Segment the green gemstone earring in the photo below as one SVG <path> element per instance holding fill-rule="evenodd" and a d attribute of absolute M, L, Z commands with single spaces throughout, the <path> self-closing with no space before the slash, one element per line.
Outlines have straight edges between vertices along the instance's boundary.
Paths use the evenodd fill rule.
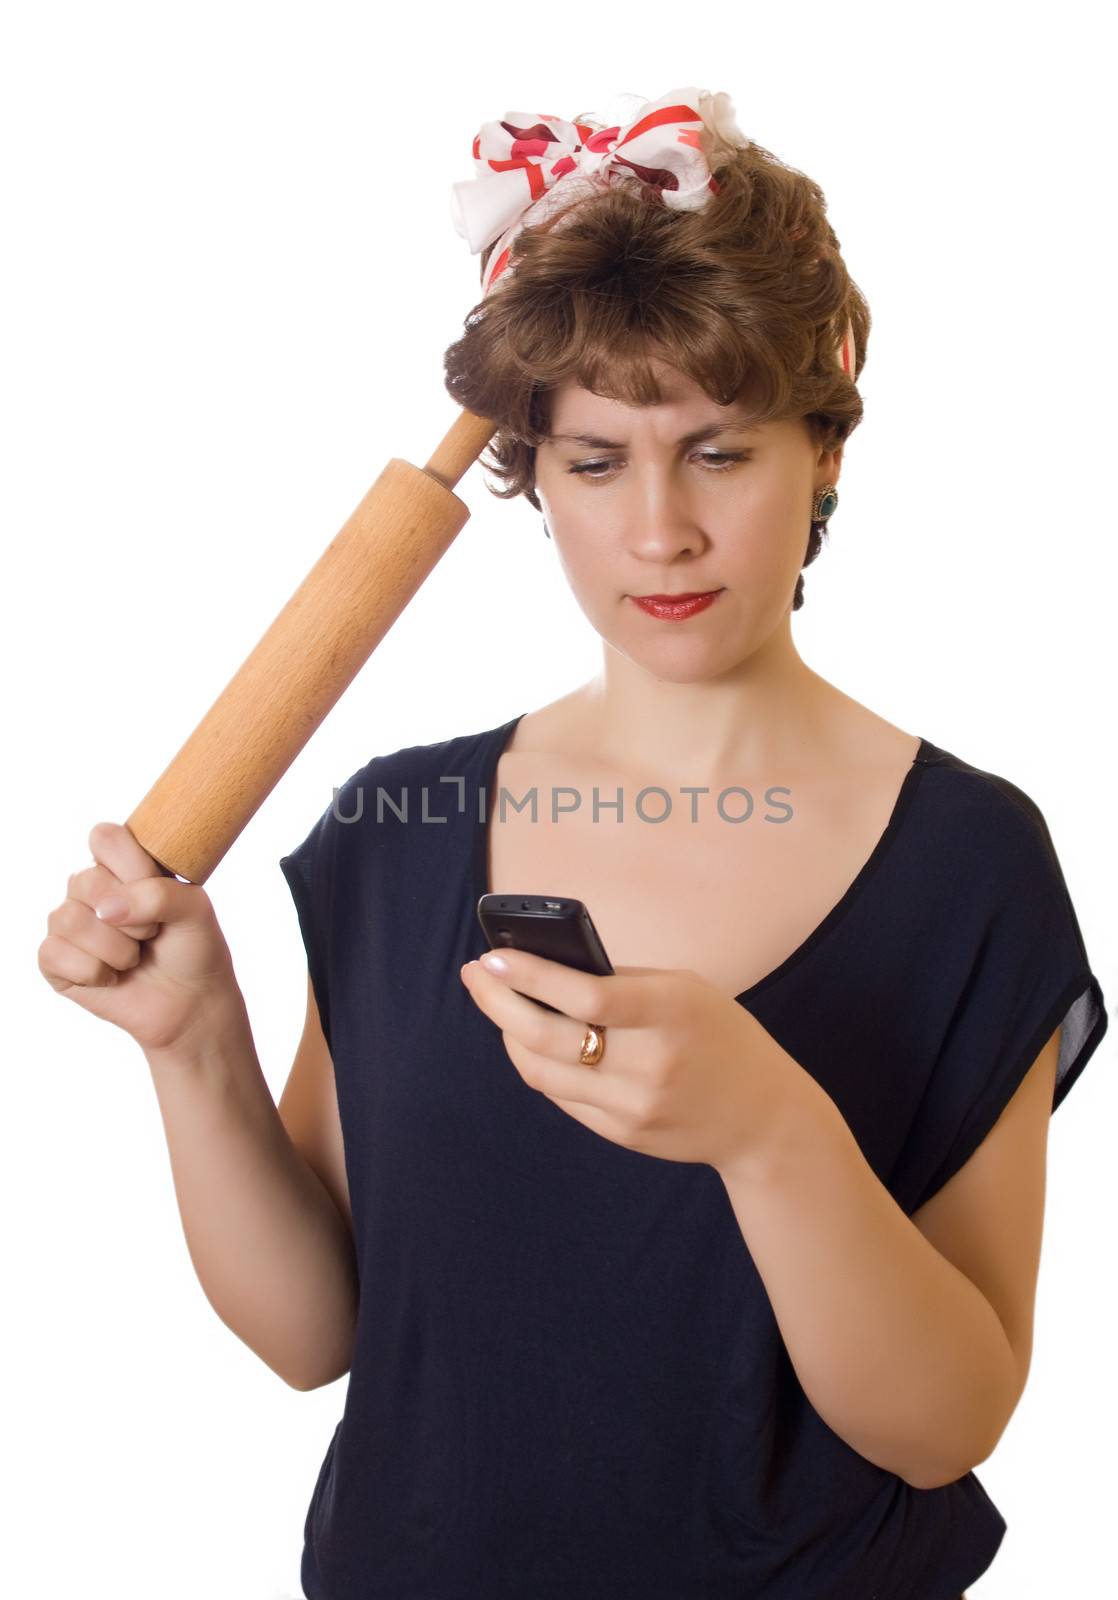
<path fill-rule="evenodd" d="M 838 505 L 838 495 L 836 485 L 824 485 L 814 496 L 812 507 L 812 522 L 825 524 Z"/>

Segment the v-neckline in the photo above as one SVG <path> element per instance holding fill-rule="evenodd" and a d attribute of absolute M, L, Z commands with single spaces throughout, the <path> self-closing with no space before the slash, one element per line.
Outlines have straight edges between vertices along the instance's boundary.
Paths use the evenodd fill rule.
<path fill-rule="evenodd" d="M 781 979 L 811 953 L 833 930 L 850 909 L 877 870 L 895 839 L 913 800 L 922 772 L 936 748 L 922 735 L 919 744 L 901 784 L 885 827 L 857 874 L 836 903 L 798 945 L 769 972 L 733 997 L 736 1003 L 746 1005 L 764 990 Z M 475 921 L 477 901 L 489 891 L 489 843 L 491 827 L 491 800 L 501 757 L 519 723 L 527 713 L 523 712 L 483 736 L 488 742 L 481 780 L 485 796 L 485 820 L 478 822 L 475 834 L 474 869 L 473 879 Z"/>

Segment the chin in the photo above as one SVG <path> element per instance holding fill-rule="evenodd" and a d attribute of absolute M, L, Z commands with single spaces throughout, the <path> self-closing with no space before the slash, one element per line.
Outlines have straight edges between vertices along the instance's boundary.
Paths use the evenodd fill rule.
<path fill-rule="evenodd" d="M 657 681 L 682 685 L 715 681 L 734 671 L 753 653 L 754 643 L 734 639 L 732 649 L 704 647 L 687 646 L 682 642 L 676 646 L 666 645 L 656 650 L 635 649 L 619 641 L 606 639 L 612 648 Z"/>

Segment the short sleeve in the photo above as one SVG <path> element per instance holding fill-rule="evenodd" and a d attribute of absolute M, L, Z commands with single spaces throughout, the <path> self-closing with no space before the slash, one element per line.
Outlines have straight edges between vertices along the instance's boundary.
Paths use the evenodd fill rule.
<path fill-rule="evenodd" d="M 331 1015 L 329 975 L 332 969 L 333 901 L 339 830 L 335 810 L 336 802 L 332 801 L 302 842 L 279 862 L 296 907 L 298 923 L 306 952 L 308 970 L 327 1046 L 332 1050 Z"/>
<path fill-rule="evenodd" d="M 918 1209 L 963 1166 L 993 1128 L 1050 1036 L 1060 1028 L 1058 1064 L 1052 1111 L 1062 1104 L 1105 1034 L 1108 1021 L 1100 983 L 1092 971 L 1078 921 L 1047 824 L 1038 806 L 1015 788 L 1016 802 L 998 797 L 998 831 L 991 838 L 991 873 L 967 886 L 972 914 L 975 896 L 982 899 L 981 913 L 964 921 L 972 947 L 960 968 L 964 979 L 944 1006 L 942 1026 L 919 1110 L 898 1167 L 893 1192 L 908 1213 Z"/>

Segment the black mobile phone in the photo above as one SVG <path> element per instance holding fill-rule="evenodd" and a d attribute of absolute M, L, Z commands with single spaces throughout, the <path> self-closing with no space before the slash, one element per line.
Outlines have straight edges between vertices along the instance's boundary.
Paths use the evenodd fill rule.
<path fill-rule="evenodd" d="M 587 908 L 581 900 L 559 896 L 494 894 L 486 893 L 477 902 L 477 916 L 491 948 L 512 947 L 597 975 L 613 975 L 614 970 Z M 549 1011 L 557 1012 L 557 1007 L 527 996 Z"/>

